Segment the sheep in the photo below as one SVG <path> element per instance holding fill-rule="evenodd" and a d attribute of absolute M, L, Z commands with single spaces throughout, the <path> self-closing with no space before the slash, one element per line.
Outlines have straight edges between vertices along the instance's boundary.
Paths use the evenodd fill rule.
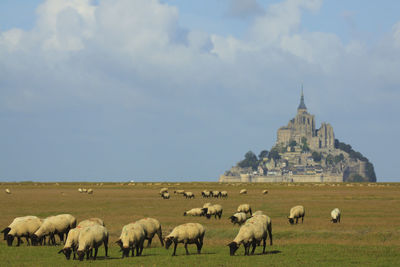
<path fill-rule="evenodd" d="M 83 188 L 82 191 L 83 193 L 87 193 L 87 189 L 85 188 Z"/>
<path fill-rule="evenodd" d="M 162 195 L 164 195 L 162 194 L 168 192 L 168 188 L 161 188 L 159 194 Z"/>
<path fill-rule="evenodd" d="M 296 224 L 298 223 L 298 219 L 301 218 L 302 218 L 302 222 L 303 224 L 305 214 L 305 210 L 303 206 L 299 205 L 299 206 L 292 207 L 290 211 L 290 216 L 289 214 L 288 219 L 290 224 L 294 224 L 294 219 L 296 219 Z"/>
<path fill-rule="evenodd" d="M 205 191 L 201 191 L 203 192 L 201 193 L 203 198 L 209 198 L 211 196 L 211 192 L 207 190 L 203 190 Z"/>
<path fill-rule="evenodd" d="M 247 194 L 247 189 L 241 189 L 239 193 L 242 194 Z"/>
<path fill-rule="evenodd" d="M 263 242 L 263 253 L 265 253 L 266 239 L 269 233 L 270 239 L 270 245 L 272 245 L 272 226 L 271 221 L 269 217 L 265 215 L 257 215 L 247 220 L 245 224 L 241 226 L 239 232 L 235 238 L 232 242 L 227 245 L 230 247 L 230 255 L 233 256 L 238 248 L 239 248 L 240 244 L 243 244 L 245 253 L 243 255 L 249 255 L 250 245 L 254 246 L 253 247 L 251 254 L 254 254 L 255 249 L 258 243 L 259 245 L 262 240 Z"/>
<path fill-rule="evenodd" d="M 143 245 L 146 235 L 146 233 L 142 225 L 136 222 L 135 223 L 131 223 L 123 227 L 120 237 L 116 242 L 121 248 L 122 252 L 122 258 L 127 257 L 129 257 L 129 253 L 130 249 L 131 251 L 132 258 L 134 255 L 134 250 L 136 247 L 136 256 L 140 256 L 142 253 L 143 249 Z"/>
<path fill-rule="evenodd" d="M 58 234 L 60 241 L 64 241 L 64 234 L 68 235 L 69 230 L 76 227 L 76 218 L 69 214 L 60 214 L 62 215 L 51 216 L 46 218 L 43 222 L 41 226 L 32 236 L 32 244 L 37 245 L 40 239 L 48 235 L 50 236 L 50 240 L 52 241 L 53 245 L 55 245 L 55 239 L 53 235 Z"/>
<path fill-rule="evenodd" d="M 243 212 L 238 212 L 240 213 L 236 213 L 230 217 L 229 218 L 234 225 L 236 224 L 241 225 L 246 222 L 247 218 L 247 214 Z"/>
<path fill-rule="evenodd" d="M 153 218 L 143 218 L 145 219 L 138 220 L 137 223 L 141 225 L 143 225 L 142 226 L 146 233 L 145 239 L 149 241 L 148 242 L 147 247 L 150 247 L 153 238 L 156 233 L 158 236 L 162 246 L 164 246 L 163 240 L 162 237 L 162 232 L 161 225 L 159 221 Z"/>
<path fill-rule="evenodd" d="M 176 256 L 176 250 L 178 243 L 184 243 L 185 248 L 186 252 L 186 255 L 190 255 L 187 248 L 187 244 L 193 244 L 193 243 L 197 245 L 197 251 L 200 255 L 203 244 L 203 241 L 205 233 L 205 228 L 201 224 L 197 223 L 187 223 L 178 226 L 174 228 L 170 234 L 165 238 L 165 246 L 167 250 L 173 242 L 174 244 L 174 251 L 172 256 Z"/>
<path fill-rule="evenodd" d="M 221 194 L 221 198 L 227 198 L 228 196 L 228 192 L 226 191 L 222 191 L 220 192 Z"/>
<path fill-rule="evenodd" d="M 195 198 L 195 195 L 191 192 L 184 192 L 183 195 L 187 198 L 192 199 L 190 198 Z"/>
<path fill-rule="evenodd" d="M 97 255 L 98 251 L 98 247 L 104 244 L 105 250 L 105 257 L 108 257 L 108 243 L 109 235 L 107 230 L 104 226 L 98 225 L 92 225 L 94 226 L 89 226 L 82 229 L 80 233 L 78 242 L 79 244 L 77 252 L 79 260 L 82 261 L 86 252 L 87 259 L 89 259 L 89 253 L 91 253 L 93 248 L 95 249 L 94 260 L 96 260 Z"/>
<path fill-rule="evenodd" d="M 6 194 L 11 194 L 11 193 L 10 189 L 6 188 L 5 191 Z"/>
<path fill-rule="evenodd" d="M 252 216 L 261 215 L 266 215 L 262 212 L 264 211 L 258 210 L 252 214 Z"/>
<path fill-rule="evenodd" d="M 87 190 L 87 194 L 93 194 L 93 188 L 92 190 L 91 188 Z"/>
<path fill-rule="evenodd" d="M 42 223 L 41 219 L 35 216 L 26 216 L 22 217 L 19 217 L 14 219 L 14 221 L 9 225 L 10 226 L 6 228 L 1 232 L 4 232 L 4 237 L 7 241 L 8 246 L 12 246 L 13 241 L 16 236 L 18 240 L 17 246 L 19 246 L 21 242 L 21 237 L 25 237 L 28 245 L 30 245 L 29 240 L 29 239 L 40 227 Z"/>
<path fill-rule="evenodd" d="M 266 195 L 264 194 L 268 194 L 268 190 L 264 190 L 263 189 L 262 194 Z"/>
<path fill-rule="evenodd" d="M 251 216 L 252 214 L 252 210 L 249 204 L 242 204 L 238 206 L 237 211 L 238 212 L 250 213 Z"/>
<path fill-rule="evenodd" d="M 78 188 L 78 192 L 81 193 L 83 192 L 82 188 Z"/>
<path fill-rule="evenodd" d="M 341 213 L 339 209 L 337 208 L 336 208 L 332 210 L 331 213 L 331 220 L 333 223 L 337 223 L 338 221 L 340 224 L 341 214 Z"/>
<path fill-rule="evenodd" d="M 221 192 L 216 190 L 212 191 L 211 192 L 211 196 L 215 198 L 217 198 L 221 196 Z"/>
<path fill-rule="evenodd" d="M 163 192 L 161 195 L 162 198 L 165 199 L 169 199 L 170 198 L 170 194 L 167 192 Z"/>
<path fill-rule="evenodd" d="M 206 208 L 194 208 L 190 210 L 184 212 L 184 216 L 188 215 L 193 216 L 205 216 L 208 210 L 207 206 Z"/>
<path fill-rule="evenodd" d="M 58 254 L 63 253 L 68 261 L 72 252 L 74 253 L 73 256 L 74 261 L 76 258 L 76 252 L 78 248 L 79 235 L 81 230 L 86 227 L 92 226 L 97 224 L 98 225 L 105 226 L 103 220 L 99 218 L 91 218 L 84 220 L 79 223 L 76 228 L 71 229 L 68 233 L 68 236 L 63 249 L 61 249 L 58 253 Z"/>
<path fill-rule="evenodd" d="M 183 190 L 176 190 L 175 189 L 174 194 L 184 194 L 185 191 Z"/>
<path fill-rule="evenodd" d="M 207 209 L 206 215 L 207 219 L 210 219 L 213 214 L 216 220 L 217 216 L 218 216 L 220 220 L 222 215 L 223 210 L 221 205 L 217 204 L 210 206 Z"/>

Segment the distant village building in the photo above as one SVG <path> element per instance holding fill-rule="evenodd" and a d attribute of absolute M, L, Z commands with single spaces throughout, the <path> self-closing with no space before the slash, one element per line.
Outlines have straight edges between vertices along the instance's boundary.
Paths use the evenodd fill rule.
<path fill-rule="evenodd" d="M 277 140 L 271 151 L 274 151 L 274 157 L 269 156 L 265 158 L 260 159 L 256 168 L 251 166 L 243 167 L 242 164 L 238 164 L 220 176 L 219 182 L 330 182 L 359 181 L 363 180 L 370 181 L 376 181 L 373 165 L 364 157 L 359 153 L 352 150 L 350 145 L 346 152 L 340 147 L 335 147 L 339 141 L 335 139 L 333 128 L 329 123 L 322 123 L 319 129 L 316 129 L 315 116 L 308 113 L 305 103 L 303 89 L 302 89 L 300 101 L 295 118 L 291 119 L 287 125 L 278 129 L 277 134 Z M 279 153 L 278 157 L 275 155 Z"/>

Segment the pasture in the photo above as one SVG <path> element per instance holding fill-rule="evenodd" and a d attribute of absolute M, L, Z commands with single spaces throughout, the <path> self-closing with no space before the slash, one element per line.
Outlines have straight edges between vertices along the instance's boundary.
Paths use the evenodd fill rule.
<path fill-rule="evenodd" d="M 64 246 L 27 246 L 26 241 L 20 246 L 8 247 L 4 240 L 0 240 L 0 261 L 2 266 L 75 266 L 79 265 L 106 266 L 119 266 L 135 264 L 139 266 L 255 266 L 300 264 L 310 266 L 330 265 L 335 266 L 369 265 L 384 266 L 398 266 L 400 262 L 400 184 L 377 184 L 373 186 L 366 184 L 260 184 L 180 183 L 103 183 L 25 183 L 0 183 L 0 229 L 5 228 L 16 216 L 35 215 L 43 218 L 50 215 L 69 213 L 75 216 L 79 222 L 90 217 L 98 217 L 103 219 L 110 234 L 110 244 L 109 257 L 104 259 L 104 247 L 99 248 L 98 261 L 67 261 L 63 255 L 56 253 Z M 154 239 L 150 248 L 144 248 L 142 257 L 131 257 L 122 259 L 116 242 L 121 232 L 122 226 L 144 217 L 153 217 L 161 222 L 164 237 L 177 225 L 189 222 L 198 222 L 205 225 L 206 231 L 202 253 L 198 256 L 194 245 L 189 245 L 190 256 L 186 256 L 184 246 L 179 243 L 176 257 L 171 257 L 173 246 L 168 250 L 162 248 L 158 239 Z M 244 256 L 242 245 L 234 256 L 229 256 L 229 249 L 226 245 L 234 239 L 240 226 L 233 226 L 227 218 L 235 212 L 238 204 L 249 203 L 254 211 L 261 210 L 272 218 L 273 246 L 267 246 L 267 254 L 261 255 L 262 248 L 258 247 L 254 256 Z M 212 218 L 183 216 L 183 212 L 195 207 L 200 207 L 207 202 L 222 205 L 224 210 L 221 220 Z M 290 208 L 296 205 L 303 205 L 306 210 L 304 224 L 290 225 L 287 219 Z M 200 194 L 203 189 L 225 191 L 229 194 L 227 199 L 203 199 Z M 330 223 L 330 211 L 337 207 L 342 211 L 342 222 L 336 224 Z M 194 192 L 196 198 L 190 200 L 173 193 L 176 188 Z M 162 187 L 168 187 L 171 195 L 171 199 L 163 200 L 158 193 Z M 94 194 L 79 193 L 77 188 L 93 188 Z M 244 195 L 238 194 L 241 188 L 246 188 L 248 193 Z M 262 189 L 268 189 L 268 194 L 262 195 Z M 11 194 L 4 193 L 6 188 L 11 189 Z"/>

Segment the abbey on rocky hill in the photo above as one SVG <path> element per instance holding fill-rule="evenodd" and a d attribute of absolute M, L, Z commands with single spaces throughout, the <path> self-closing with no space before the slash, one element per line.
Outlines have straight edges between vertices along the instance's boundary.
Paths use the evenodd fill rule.
<path fill-rule="evenodd" d="M 297 109 L 297 115 L 285 126 L 278 129 L 277 136 L 277 141 L 270 151 L 263 150 L 258 157 L 251 151 L 247 152 L 244 159 L 220 176 L 219 182 L 347 182 L 360 182 L 365 181 L 376 182 L 376 177 L 372 163 L 360 153 L 353 150 L 351 146 L 341 142 L 335 138 L 333 128 L 329 123 L 322 123 L 319 129 L 316 129 L 314 115 L 308 113 L 305 103 L 302 89 L 300 103 Z"/>

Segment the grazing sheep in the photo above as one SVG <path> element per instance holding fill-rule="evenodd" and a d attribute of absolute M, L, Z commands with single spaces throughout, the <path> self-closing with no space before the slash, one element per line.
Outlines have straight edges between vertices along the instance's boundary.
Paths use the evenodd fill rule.
<path fill-rule="evenodd" d="M 290 214 L 288 217 L 289 222 L 290 224 L 294 224 L 294 219 L 296 219 L 296 224 L 298 223 L 298 219 L 301 218 L 302 218 L 302 222 L 303 224 L 305 214 L 305 210 L 303 206 L 299 205 L 300 206 L 296 206 L 292 208 L 291 207 Z"/>
<path fill-rule="evenodd" d="M 43 222 L 39 229 L 32 235 L 32 244 L 37 245 L 40 239 L 46 236 L 50 236 L 49 242 L 50 244 L 50 240 L 54 246 L 56 244 L 54 235 L 58 233 L 61 243 L 64 239 L 64 234 L 68 235 L 69 230 L 76 227 L 76 218 L 69 214 L 60 214 L 62 215 L 51 216 L 46 218 Z"/>
<path fill-rule="evenodd" d="M 250 245 L 254 246 L 253 247 L 251 254 L 254 254 L 255 249 L 258 243 L 259 245 L 262 240 L 263 242 L 263 253 L 265 253 L 266 239 L 269 233 L 270 237 L 270 245 L 272 245 L 272 230 L 271 221 L 268 216 L 264 215 L 258 215 L 251 218 L 243 225 L 241 227 L 238 234 L 232 242 L 227 245 L 230 247 L 230 255 L 233 256 L 238 248 L 242 243 L 244 247 L 244 255 L 249 255 Z"/>
<path fill-rule="evenodd" d="M 146 233 L 145 239 L 149 241 L 148 242 L 147 246 L 150 247 L 152 240 L 156 233 L 158 236 L 162 246 L 164 246 L 163 240 L 162 237 L 162 232 L 161 225 L 159 221 L 153 218 L 143 218 L 145 219 L 138 220 L 137 223 L 141 225 Z"/>
<path fill-rule="evenodd" d="M 242 204 L 238 206 L 237 211 L 238 212 L 250 213 L 250 215 L 252 215 L 252 211 L 250 205 L 248 204 Z"/>
<path fill-rule="evenodd" d="M 174 244 L 174 251 L 172 256 L 176 256 L 176 250 L 178 243 L 184 243 L 186 254 L 189 255 L 188 249 L 187 248 L 187 244 L 197 244 L 197 251 L 200 255 L 203 244 L 203 241 L 205 233 L 205 228 L 201 224 L 197 223 L 187 223 L 178 226 L 174 228 L 170 234 L 165 238 L 165 246 L 167 250 L 173 242 Z"/>
<path fill-rule="evenodd" d="M 240 192 L 240 194 L 247 194 L 247 189 L 241 189 Z"/>
<path fill-rule="evenodd" d="M 262 194 L 266 195 L 264 194 L 268 194 L 268 190 L 264 190 L 263 189 Z"/>
<path fill-rule="evenodd" d="M 193 209 L 186 211 L 185 211 L 183 215 L 186 216 L 188 215 L 193 216 L 205 216 L 207 214 L 208 208 L 193 208 Z"/>
<path fill-rule="evenodd" d="M 187 198 L 192 199 L 190 198 L 195 198 L 195 195 L 191 192 L 184 192 L 183 195 Z"/>
<path fill-rule="evenodd" d="M 78 192 L 80 193 L 84 193 L 83 192 L 82 188 L 78 188 Z"/>
<path fill-rule="evenodd" d="M 183 194 L 186 192 L 183 190 L 176 190 L 175 189 L 174 194 Z"/>
<path fill-rule="evenodd" d="M 331 213 L 331 220 L 333 223 L 337 223 L 338 221 L 340 224 L 341 214 L 341 213 L 339 209 L 337 208 L 336 208 L 332 210 Z"/>
<path fill-rule="evenodd" d="M 62 249 L 57 253 L 63 253 L 68 261 L 72 252 L 74 253 L 73 256 L 74 261 L 76 258 L 76 252 L 78 248 L 79 235 L 81 231 L 83 228 L 95 225 L 99 225 L 104 226 L 104 223 L 102 219 L 98 218 L 90 218 L 85 220 L 84 220 L 79 223 L 76 228 L 71 229 L 68 233 L 68 236 L 63 249 Z"/>
<path fill-rule="evenodd" d="M 226 191 L 221 191 L 221 198 L 227 198 L 228 196 L 228 192 Z"/>
<path fill-rule="evenodd" d="M 10 194 L 11 194 L 11 193 L 10 189 L 6 188 L 5 191 L 5 193 Z"/>
<path fill-rule="evenodd" d="M 221 192 L 216 190 L 212 191 L 211 192 L 211 196 L 215 198 L 217 198 L 221 196 Z"/>
<path fill-rule="evenodd" d="M 167 192 L 163 192 L 161 195 L 162 198 L 165 199 L 169 199 L 170 198 L 170 194 Z"/>
<path fill-rule="evenodd" d="M 85 188 L 83 188 L 82 191 L 83 193 L 87 193 L 87 189 Z"/>
<path fill-rule="evenodd" d="M 217 216 L 220 220 L 222 215 L 223 210 L 221 205 L 217 204 L 207 207 L 207 211 L 206 215 L 207 219 L 210 219 L 213 214 L 216 220 Z"/>
<path fill-rule="evenodd" d="M 132 258 L 134 255 L 134 250 L 136 247 L 136 256 L 140 256 L 142 253 L 143 249 L 143 245 L 146 235 L 146 233 L 142 225 L 136 222 L 135 223 L 131 223 L 123 227 L 119 240 L 115 242 L 120 245 L 122 252 L 122 258 L 127 257 L 129 257 L 129 253 L 130 249 L 131 251 Z"/>
<path fill-rule="evenodd" d="M 19 217 L 15 218 L 11 224 L 6 228 L 2 231 L 4 233 L 4 237 L 7 241 L 8 246 L 12 246 L 13 241 L 16 236 L 18 241 L 17 246 L 19 246 L 20 245 L 22 236 L 23 237 L 25 237 L 28 245 L 30 245 L 29 239 L 40 227 L 42 223 L 42 220 L 35 216 L 25 216 L 23 217 Z"/>
<path fill-rule="evenodd" d="M 168 192 L 168 188 L 161 188 L 159 194 L 162 195 L 164 193 Z"/>
<path fill-rule="evenodd" d="M 211 197 L 211 192 L 207 190 L 203 190 L 205 191 L 201 191 L 203 192 L 201 193 L 203 198 L 207 198 Z"/>
<path fill-rule="evenodd" d="M 93 194 L 93 189 L 88 189 L 87 192 L 87 194 Z"/>
<path fill-rule="evenodd" d="M 98 225 L 92 225 L 94 226 L 89 226 L 82 229 L 79 235 L 79 242 L 78 240 L 79 246 L 77 252 L 79 260 L 82 261 L 86 252 L 86 259 L 89 260 L 89 253 L 91 253 L 94 247 L 95 251 L 94 256 L 94 260 L 96 260 L 98 249 L 102 244 L 104 244 L 105 250 L 105 256 L 108 257 L 108 243 L 109 235 L 107 230 L 104 226 Z"/>
<path fill-rule="evenodd" d="M 246 222 L 247 218 L 247 214 L 243 212 L 238 212 L 240 213 L 236 213 L 230 217 L 229 218 L 234 225 L 236 224 L 241 225 Z"/>

